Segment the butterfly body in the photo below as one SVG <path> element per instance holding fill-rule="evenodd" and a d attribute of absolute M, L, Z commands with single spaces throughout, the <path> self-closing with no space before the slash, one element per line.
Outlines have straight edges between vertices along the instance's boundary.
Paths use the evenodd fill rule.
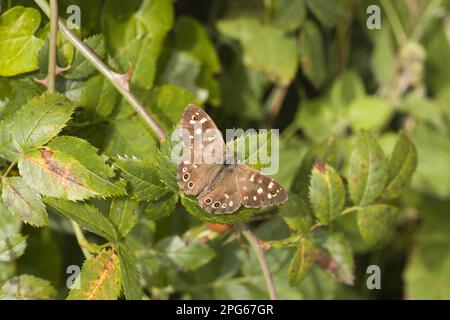
<path fill-rule="evenodd" d="M 185 110 L 182 120 L 182 128 L 188 137 L 185 144 L 185 149 L 192 152 L 185 153 L 178 163 L 177 174 L 177 179 L 180 189 L 188 195 L 196 196 L 198 203 L 205 211 L 216 214 L 226 214 L 235 212 L 242 205 L 247 207 L 256 208 L 280 204 L 286 201 L 288 197 L 287 193 L 279 183 L 255 169 L 244 164 L 234 161 L 238 157 L 230 156 L 222 136 L 211 118 L 202 109 L 190 104 Z M 211 163 L 202 161 L 202 152 L 208 148 L 213 155 L 219 156 L 217 161 Z M 203 137 L 202 134 L 209 130 L 210 134 Z"/>

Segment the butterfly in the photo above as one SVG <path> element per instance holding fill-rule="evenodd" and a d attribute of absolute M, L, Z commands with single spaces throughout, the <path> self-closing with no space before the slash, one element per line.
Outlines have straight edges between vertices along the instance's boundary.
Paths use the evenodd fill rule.
<path fill-rule="evenodd" d="M 183 139 L 185 150 L 192 151 L 184 154 L 178 162 L 177 171 L 177 181 L 180 188 L 185 194 L 195 196 L 200 207 L 206 212 L 216 214 L 230 214 L 239 209 L 241 205 L 251 208 L 257 208 L 281 204 L 288 200 L 288 194 L 281 185 L 269 176 L 263 175 L 260 171 L 239 162 L 229 163 L 224 155 L 220 161 L 211 163 L 195 161 L 203 150 L 209 149 L 212 153 L 220 156 L 225 151 L 229 151 L 220 132 L 214 122 L 204 110 L 190 103 L 186 108 L 183 114 L 180 127 L 181 131 L 188 135 L 188 139 Z M 204 134 L 210 131 L 214 134 Z"/>

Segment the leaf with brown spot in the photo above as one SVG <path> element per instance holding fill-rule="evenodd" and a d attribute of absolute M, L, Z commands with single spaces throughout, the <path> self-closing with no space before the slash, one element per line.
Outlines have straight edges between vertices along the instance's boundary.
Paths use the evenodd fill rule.
<path fill-rule="evenodd" d="M 110 300 L 117 299 L 120 294 L 122 286 L 119 260 L 114 250 L 105 250 L 100 252 L 97 256 L 87 259 L 83 265 L 79 278 L 74 284 L 76 284 L 79 280 L 80 288 L 76 288 L 73 284 L 67 299 L 70 300 Z"/>
<path fill-rule="evenodd" d="M 308 275 L 315 261 L 316 257 L 316 252 L 317 250 L 313 242 L 306 238 L 302 238 L 300 241 L 289 267 L 288 276 L 289 285 L 292 286 L 299 285 L 304 278 Z"/>
<path fill-rule="evenodd" d="M 19 217 L 24 222 L 34 226 L 44 226 L 48 225 L 48 217 L 43 203 L 42 203 L 40 195 L 38 194 L 28 186 L 22 178 L 18 177 L 11 177 L 9 178 L 4 178 L 2 182 L 3 188 L 2 196 L 4 204 L 6 205 L 11 213 Z"/>
<path fill-rule="evenodd" d="M 26 182 L 34 189 L 43 195 L 71 200 L 83 200 L 92 197 L 122 195 L 126 193 L 125 189 L 115 185 L 107 178 L 103 177 L 82 165 L 79 161 L 63 152 L 51 149 L 47 147 L 21 154 L 18 165 L 20 173 Z"/>

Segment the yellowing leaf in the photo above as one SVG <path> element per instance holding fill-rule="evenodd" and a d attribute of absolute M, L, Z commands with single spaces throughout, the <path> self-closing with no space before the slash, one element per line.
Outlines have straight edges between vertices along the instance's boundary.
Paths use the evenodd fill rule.
<path fill-rule="evenodd" d="M 312 204 L 315 215 L 321 223 L 327 223 L 338 217 L 345 204 L 345 189 L 342 181 L 338 173 L 329 165 L 317 162 L 312 171 L 309 196 Z"/>
<path fill-rule="evenodd" d="M 81 200 L 97 196 L 107 196 L 122 195 L 126 192 L 124 188 L 116 185 L 107 177 L 102 176 L 98 173 L 82 165 L 79 161 L 63 152 L 57 150 L 53 150 L 47 147 L 21 154 L 18 165 L 20 174 L 31 187 L 43 195 L 71 200 Z"/>
<path fill-rule="evenodd" d="M 12 76 L 32 71 L 38 69 L 38 58 L 39 50 L 44 41 L 34 36 L 34 34 L 40 24 L 41 18 L 39 11 L 33 8 L 25 8 L 21 6 L 15 6 L 0 16 L 0 76 Z"/>
<path fill-rule="evenodd" d="M 55 289 L 52 286 L 49 281 L 30 275 L 24 274 L 10 279 L 4 283 L 0 290 L 0 298 L 4 297 L 11 299 L 28 299 L 32 300 L 39 299 L 51 299 L 55 297 L 57 293 Z"/>
<path fill-rule="evenodd" d="M 121 281 L 119 260 L 114 250 L 105 250 L 100 252 L 97 256 L 92 257 L 85 261 L 78 279 L 74 281 L 67 300 L 109 300 L 116 299 L 119 297 L 121 290 Z M 76 283 L 80 283 L 80 288 L 76 288 Z"/>
<path fill-rule="evenodd" d="M 362 237 L 369 246 L 379 246 L 385 243 L 390 237 L 394 231 L 398 208 L 392 206 L 383 204 L 374 204 L 361 208 L 357 213 L 357 223 Z"/>
<path fill-rule="evenodd" d="M 383 191 L 387 178 L 387 166 L 384 154 L 381 148 L 375 138 L 367 132 L 363 131 L 358 134 L 356 144 L 350 158 L 348 184 L 350 196 L 355 205 L 366 205 L 378 198 Z"/>
<path fill-rule="evenodd" d="M 317 250 L 312 242 L 306 238 L 302 238 L 299 243 L 298 247 L 295 252 L 294 256 L 292 259 L 289 267 L 288 276 L 289 285 L 292 286 L 299 285 L 302 281 L 308 274 L 316 259 L 316 252 Z"/>
<path fill-rule="evenodd" d="M 41 197 L 33 190 L 29 187 L 21 177 L 3 178 L 3 191 L 2 195 L 4 203 L 13 214 L 19 217 L 24 222 L 34 226 L 46 226 L 48 223 L 48 217 L 44 205 L 41 200 Z"/>

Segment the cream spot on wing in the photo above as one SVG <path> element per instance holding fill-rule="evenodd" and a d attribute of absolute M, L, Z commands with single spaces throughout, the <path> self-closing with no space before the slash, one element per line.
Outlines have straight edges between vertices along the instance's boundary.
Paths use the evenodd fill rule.
<path fill-rule="evenodd" d="M 249 197 L 248 196 L 244 196 L 244 200 L 247 200 Z"/>
<path fill-rule="evenodd" d="M 230 201 L 229 204 L 229 206 L 233 206 L 234 202 L 232 201 Z"/>
<path fill-rule="evenodd" d="M 194 113 L 197 115 L 199 115 L 199 113 L 197 112 Z"/>
<path fill-rule="evenodd" d="M 225 204 L 226 203 L 222 204 L 222 208 L 226 208 L 228 206 Z"/>
<path fill-rule="evenodd" d="M 202 122 L 202 124 L 206 122 L 208 120 L 206 118 L 202 118 L 200 121 L 201 124 Z"/>
<path fill-rule="evenodd" d="M 274 185 L 275 184 L 271 181 L 268 186 L 269 189 L 272 189 Z"/>
<path fill-rule="evenodd" d="M 270 199 L 272 198 L 272 196 L 269 192 L 269 194 L 267 194 L 267 198 Z"/>
<path fill-rule="evenodd" d="M 257 193 L 260 194 L 264 191 L 263 190 L 261 187 L 257 189 Z"/>
<path fill-rule="evenodd" d="M 189 135 L 189 138 L 191 139 L 195 138 L 191 135 Z"/>
<path fill-rule="evenodd" d="M 200 133 L 201 135 L 202 129 L 201 128 L 197 128 L 195 131 L 195 134 L 199 135 Z"/>
<path fill-rule="evenodd" d="M 186 172 L 187 170 L 186 166 L 185 168 L 184 166 L 182 169 L 182 172 Z"/>
<path fill-rule="evenodd" d="M 184 159 L 183 164 L 190 164 L 190 161 L 186 160 L 185 161 Z"/>
<path fill-rule="evenodd" d="M 198 165 L 194 164 L 193 167 L 194 169 L 198 168 Z"/>
<path fill-rule="evenodd" d="M 253 200 L 256 201 L 257 199 L 257 197 L 255 196 L 253 196 Z"/>
<path fill-rule="evenodd" d="M 261 184 L 262 183 L 262 179 L 260 177 L 257 181 L 258 184 Z"/>
<path fill-rule="evenodd" d="M 226 193 L 224 195 L 226 199 L 229 199 L 230 196 Z"/>
<path fill-rule="evenodd" d="M 253 182 L 254 182 L 254 180 L 255 174 L 252 174 L 250 178 L 250 181 Z"/>
<path fill-rule="evenodd" d="M 212 137 L 208 137 L 208 141 L 210 142 L 214 140 L 216 137 L 214 136 L 210 136 Z"/>
<path fill-rule="evenodd" d="M 191 124 L 195 124 L 195 121 L 194 120 L 190 120 L 189 123 Z"/>

